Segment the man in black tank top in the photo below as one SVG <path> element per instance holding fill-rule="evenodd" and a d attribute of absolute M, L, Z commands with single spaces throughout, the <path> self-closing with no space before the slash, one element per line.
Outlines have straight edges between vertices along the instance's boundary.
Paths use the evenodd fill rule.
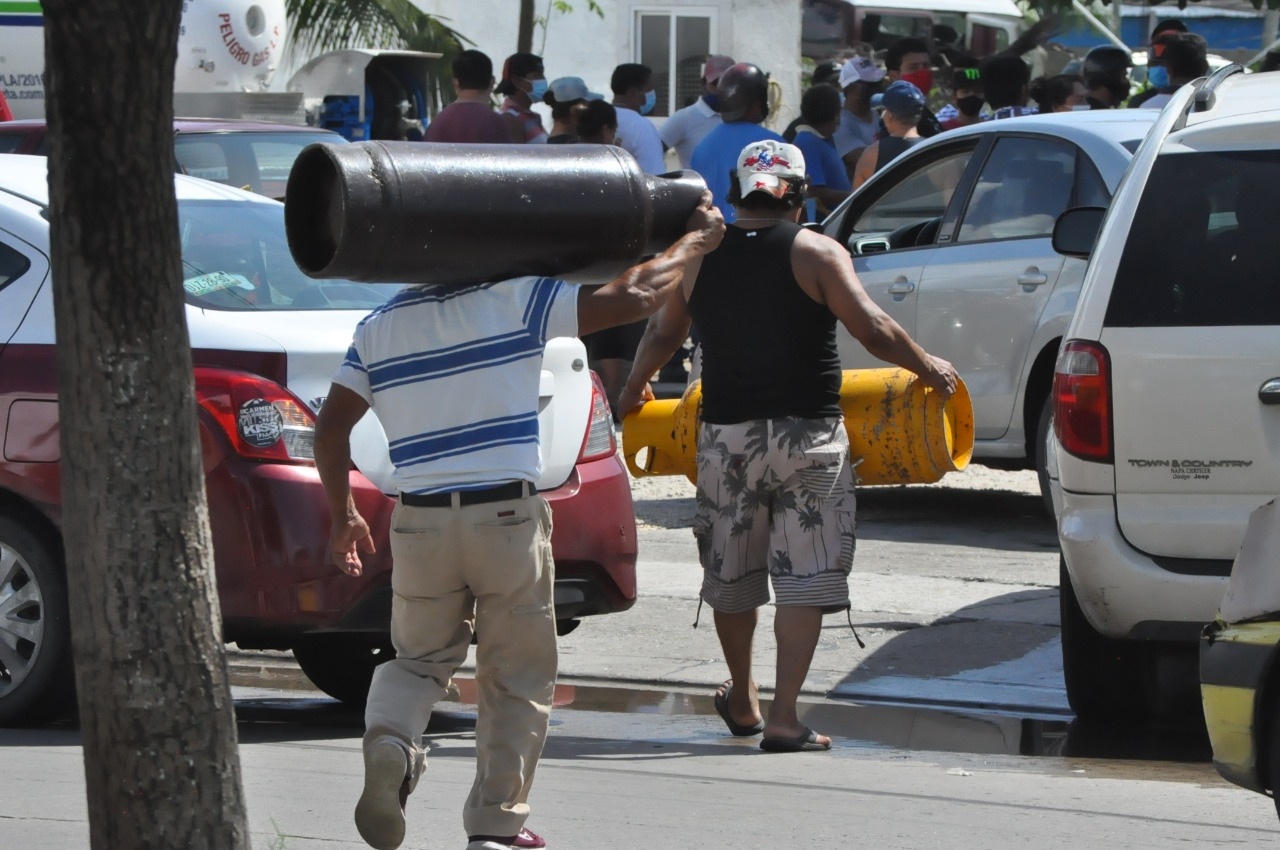
<path fill-rule="evenodd" d="M 883 107 L 882 120 L 888 133 L 866 148 L 858 160 L 852 182 L 855 191 L 873 174 L 909 148 L 922 140 L 917 127 L 926 102 L 924 94 L 913 84 L 905 80 L 896 80 L 883 93 L 873 97 L 872 103 Z"/>
<path fill-rule="evenodd" d="M 762 735 L 761 748 L 770 752 L 829 749 L 831 740 L 801 724 L 796 708 L 826 613 L 849 610 L 848 578 L 854 551 L 854 478 L 839 401 L 841 374 L 834 333 L 837 320 L 875 356 L 915 372 L 925 385 L 950 396 L 959 381 L 952 365 L 925 352 L 867 296 L 855 274 L 849 253 L 835 241 L 798 225 L 807 185 L 802 152 L 792 145 L 769 140 L 749 144 L 740 155 L 728 198 L 738 216 L 718 248 L 687 267 L 683 282 L 649 322 L 618 405 L 623 416 L 654 396 L 648 382 L 685 338 L 696 320 L 703 343 L 702 404 L 698 449 L 697 508 L 693 528 L 704 573 L 701 600 L 711 607 L 730 677 L 717 692 L 714 704 L 732 735 Z M 752 644 L 761 606 L 769 602 L 773 588 L 777 661 L 775 693 L 767 720 L 762 718 L 751 668 Z"/>

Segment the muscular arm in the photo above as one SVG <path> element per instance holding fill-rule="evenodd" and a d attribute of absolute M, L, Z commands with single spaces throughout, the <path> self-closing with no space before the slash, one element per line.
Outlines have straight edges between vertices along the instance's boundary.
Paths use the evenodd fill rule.
<path fill-rule="evenodd" d="M 642 403 L 654 397 L 648 381 L 671 357 L 689 335 L 691 320 L 687 302 L 689 286 L 685 285 L 669 295 L 658 312 L 650 318 L 638 347 L 629 376 L 618 401 L 618 414 L 621 419 Z M 686 281 L 696 280 L 702 262 L 700 257 L 690 263 L 685 274 Z"/>
<path fill-rule="evenodd" d="M 861 151 L 852 176 L 852 186 L 855 191 L 874 174 L 878 157 L 878 142 L 876 142 Z"/>
<path fill-rule="evenodd" d="M 629 269 L 617 278 L 601 286 L 583 288 L 578 297 L 578 329 L 580 335 L 642 319 L 656 312 L 673 289 L 679 286 L 689 265 L 719 244 L 724 232 L 724 225 L 720 213 L 711 204 L 711 197 L 709 192 L 703 194 L 702 203 L 690 218 L 685 235 L 662 254 L 644 263 Z"/>
<path fill-rule="evenodd" d="M 357 547 L 369 552 L 375 551 L 368 527 L 358 511 L 351 494 L 349 474 L 351 469 L 350 436 L 352 430 L 370 406 L 361 396 L 344 386 L 334 383 L 331 387 L 316 421 L 314 452 L 317 469 L 326 494 L 331 517 L 330 550 L 335 562 L 349 575 L 360 575 L 362 568 Z"/>
<path fill-rule="evenodd" d="M 839 244 L 827 237 L 807 230 L 798 233 L 792 249 L 792 265 L 798 282 L 809 295 L 827 306 L 854 338 L 876 357 L 915 372 L 927 386 L 949 395 L 954 392 L 958 378 L 950 363 L 926 353 L 891 316 L 887 314 L 866 294 L 853 269 L 851 258 Z"/>

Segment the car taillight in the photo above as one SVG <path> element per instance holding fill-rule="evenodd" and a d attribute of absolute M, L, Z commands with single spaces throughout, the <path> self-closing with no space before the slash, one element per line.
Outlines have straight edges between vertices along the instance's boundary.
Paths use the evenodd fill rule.
<path fill-rule="evenodd" d="M 263 377 L 243 372 L 198 366 L 195 370 L 195 386 L 198 404 L 212 416 L 240 455 L 252 459 L 290 463 L 314 463 L 315 416 L 308 407 L 286 388 Z"/>
<path fill-rule="evenodd" d="M 603 386 L 595 372 L 591 373 L 593 388 L 591 418 L 578 460 L 586 461 L 615 454 L 617 449 L 615 438 L 612 415 Z"/>
<path fill-rule="evenodd" d="M 1054 424 L 1056 436 L 1061 446 L 1070 454 L 1086 460 L 1109 463 L 1113 461 L 1109 360 L 1106 350 L 1098 343 L 1071 340 L 1064 347 L 1057 360 L 1054 379 Z"/>

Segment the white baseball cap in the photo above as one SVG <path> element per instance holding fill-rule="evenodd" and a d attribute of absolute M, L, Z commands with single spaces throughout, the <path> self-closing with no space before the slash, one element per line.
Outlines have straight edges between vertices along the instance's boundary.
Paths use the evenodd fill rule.
<path fill-rule="evenodd" d="M 762 191 L 779 198 L 785 195 L 789 188 L 789 181 L 804 178 L 806 174 L 804 157 L 800 149 L 796 146 L 772 140 L 763 140 L 747 145 L 740 154 L 737 165 L 737 177 L 742 198 L 755 191 Z"/>
<path fill-rule="evenodd" d="M 857 82 L 878 82 L 884 78 L 886 72 L 868 57 L 854 57 L 845 63 L 840 72 L 839 79 L 839 85 L 842 90 Z"/>

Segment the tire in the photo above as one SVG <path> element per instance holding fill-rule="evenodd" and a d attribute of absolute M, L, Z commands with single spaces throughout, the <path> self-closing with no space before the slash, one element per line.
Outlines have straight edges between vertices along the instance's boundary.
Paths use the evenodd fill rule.
<path fill-rule="evenodd" d="M 58 547 L 46 542 L 12 516 L 0 516 L 0 727 L 39 725 L 66 717 L 74 710 L 75 696 L 65 570 Z"/>
<path fill-rule="evenodd" d="M 1269 733 L 1268 738 L 1268 752 L 1264 754 L 1259 753 L 1259 759 L 1266 757 L 1269 771 L 1267 784 L 1272 793 L 1273 799 L 1278 817 L 1280 817 L 1280 794 L 1275 793 L 1280 782 L 1280 703 L 1271 700 L 1271 717 L 1268 722 Z M 1255 728 L 1261 724 L 1255 723 Z"/>
<path fill-rule="evenodd" d="M 378 665 L 394 658 L 395 652 L 387 637 L 362 634 L 324 634 L 306 636 L 293 647 L 294 656 L 302 671 L 319 690 L 344 703 L 359 707 L 365 704 L 374 670 Z"/>
<path fill-rule="evenodd" d="M 1032 455 L 1035 469 L 1037 474 L 1043 508 L 1047 516 L 1054 517 L 1055 512 L 1050 488 L 1048 468 L 1049 457 L 1047 447 L 1048 438 L 1052 424 L 1053 405 L 1052 400 L 1052 393 L 1044 401 L 1036 429 L 1034 448 Z"/>
<path fill-rule="evenodd" d="M 1080 720 L 1140 720 L 1149 716 L 1154 665 L 1146 647 L 1138 642 L 1109 638 L 1096 631 L 1086 618 L 1078 602 L 1064 559 L 1060 557 L 1060 616 L 1063 668 L 1068 700 L 1072 709 Z"/>

